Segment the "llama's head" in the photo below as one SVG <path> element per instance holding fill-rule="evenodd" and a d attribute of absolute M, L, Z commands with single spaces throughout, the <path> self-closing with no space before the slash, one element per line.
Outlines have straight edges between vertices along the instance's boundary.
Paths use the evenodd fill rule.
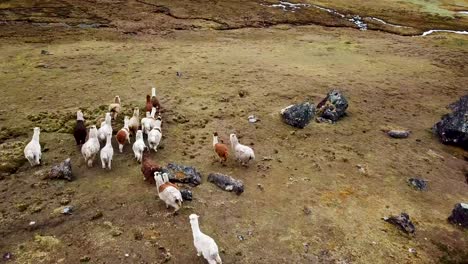
<path fill-rule="evenodd" d="M 134 109 L 133 116 L 135 117 L 139 117 L 139 111 L 140 111 L 138 107 L 135 107 Z"/>
<path fill-rule="evenodd" d="M 83 111 L 79 110 L 77 112 L 77 120 L 80 121 L 84 121 L 84 117 L 82 112 Z"/>
<path fill-rule="evenodd" d="M 149 102 L 150 102 L 151 98 L 151 96 L 149 95 L 146 96 L 146 101 Z"/>
<path fill-rule="evenodd" d="M 110 124 L 112 119 L 111 117 L 111 113 L 106 113 L 105 116 L 105 123 Z"/>
<path fill-rule="evenodd" d="M 146 116 L 147 118 L 151 117 L 151 113 L 150 112 L 146 112 Z"/>
<path fill-rule="evenodd" d="M 164 184 L 161 172 L 157 171 L 154 173 L 154 177 L 156 184 L 158 187 Z"/>
<path fill-rule="evenodd" d="M 238 144 L 238 139 L 236 135 L 234 134 L 230 134 L 230 141 L 232 145 L 234 145 Z"/>
<path fill-rule="evenodd" d="M 115 96 L 114 102 L 118 104 L 121 104 L 121 100 L 119 96 L 117 96 L 119 95 Z"/>
<path fill-rule="evenodd" d="M 189 217 L 190 221 L 190 223 L 197 223 L 198 221 L 199 216 L 195 214 L 191 214 Z"/>
<path fill-rule="evenodd" d="M 91 125 L 93 126 L 90 126 L 89 133 L 89 138 L 93 138 L 97 137 L 98 131 L 97 133 L 97 129 L 95 125 Z"/>
<path fill-rule="evenodd" d="M 142 130 L 138 130 L 136 134 L 136 140 L 143 139 L 143 134 Z"/>

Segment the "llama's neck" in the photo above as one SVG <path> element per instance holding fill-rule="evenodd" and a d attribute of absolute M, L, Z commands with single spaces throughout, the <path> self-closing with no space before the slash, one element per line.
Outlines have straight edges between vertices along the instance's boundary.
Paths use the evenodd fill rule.
<path fill-rule="evenodd" d="M 152 90 L 152 97 L 156 97 L 156 88 L 153 87 Z"/>
<path fill-rule="evenodd" d="M 128 130 L 129 128 L 129 121 L 130 120 L 126 119 L 124 121 L 124 128 Z"/>
<path fill-rule="evenodd" d="M 138 111 L 134 111 L 133 116 L 135 117 L 139 117 L 139 112 Z"/>
<path fill-rule="evenodd" d="M 155 118 L 156 110 L 157 109 L 153 107 L 150 115 L 152 118 Z"/>
<path fill-rule="evenodd" d="M 214 146 L 219 143 L 218 138 L 218 136 L 213 136 L 213 146 Z"/>
<path fill-rule="evenodd" d="M 201 232 L 199 227 L 198 220 L 194 220 L 191 224 L 192 232 L 194 237 L 200 236 Z"/>
<path fill-rule="evenodd" d="M 111 146 L 111 136 L 109 136 L 111 135 L 107 136 L 106 141 L 106 146 Z"/>
<path fill-rule="evenodd" d="M 237 139 L 238 138 L 235 138 L 231 139 L 231 145 L 233 149 L 239 144 L 239 143 Z"/>
<path fill-rule="evenodd" d="M 35 131 L 32 138 L 33 140 L 39 142 L 39 132 L 37 132 Z"/>
<path fill-rule="evenodd" d="M 106 116 L 105 123 L 110 126 L 111 126 L 111 119 L 110 115 L 108 116 Z"/>

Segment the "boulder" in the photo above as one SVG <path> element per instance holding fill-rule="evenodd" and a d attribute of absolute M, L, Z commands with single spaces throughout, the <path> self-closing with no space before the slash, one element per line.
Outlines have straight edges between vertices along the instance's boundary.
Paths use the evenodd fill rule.
<path fill-rule="evenodd" d="M 403 231 L 409 234 L 411 234 L 415 232 L 415 227 L 413 223 L 411 221 L 409 215 L 405 213 L 401 213 L 400 215 L 396 216 L 384 217 L 384 221 L 388 222 L 398 227 Z"/>
<path fill-rule="evenodd" d="M 330 91 L 324 99 L 317 105 L 317 109 L 316 113 L 318 122 L 322 122 L 327 121 L 333 123 L 337 121 L 346 114 L 346 111 L 348 107 L 348 102 L 344 95 L 338 90 L 335 89 Z"/>
<path fill-rule="evenodd" d="M 412 178 L 408 179 L 408 184 L 415 189 L 421 191 L 423 191 L 427 189 L 427 181 L 423 179 L 415 178 Z"/>
<path fill-rule="evenodd" d="M 466 203 L 457 203 L 452 211 L 452 213 L 449 217 L 448 220 L 450 223 L 459 225 L 465 228 L 468 228 L 468 204 Z"/>
<path fill-rule="evenodd" d="M 218 173 L 212 173 L 208 175 L 208 182 L 209 182 L 213 183 L 222 189 L 226 191 L 233 192 L 239 195 L 244 192 L 244 185 L 242 181 L 240 180 L 235 179 L 229 176 Z"/>
<path fill-rule="evenodd" d="M 444 115 L 440 121 L 434 125 L 433 130 L 434 133 L 437 134 L 441 141 L 445 144 L 450 144 L 459 146 L 465 149 L 468 149 L 468 95 L 466 95 L 462 97 L 461 96 L 460 100 L 450 105 L 449 107 L 452 111 L 452 113 Z"/>
<path fill-rule="evenodd" d="M 304 102 L 305 103 L 291 105 L 281 110 L 281 115 L 284 122 L 294 127 L 301 128 L 301 129 L 307 126 L 314 117 L 315 113 L 315 107 L 312 103 Z"/>
<path fill-rule="evenodd" d="M 192 201 L 193 197 L 193 195 L 191 191 L 187 189 L 182 189 L 180 190 L 183 200 L 188 201 Z"/>
<path fill-rule="evenodd" d="M 201 184 L 201 174 L 194 167 L 190 166 L 180 165 L 174 163 L 170 163 L 167 165 L 168 166 L 161 169 L 162 173 L 167 173 L 170 181 L 173 182 L 187 183 L 195 186 Z"/>
<path fill-rule="evenodd" d="M 49 173 L 47 178 L 52 179 L 64 179 L 70 181 L 74 180 L 73 179 L 72 170 L 70 158 L 67 158 L 66 160 L 59 164 L 52 167 Z"/>

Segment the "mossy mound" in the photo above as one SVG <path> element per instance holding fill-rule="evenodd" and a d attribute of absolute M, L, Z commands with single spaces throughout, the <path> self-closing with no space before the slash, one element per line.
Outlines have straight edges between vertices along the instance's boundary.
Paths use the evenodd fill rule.
<path fill-rule="evenodd" d="M 11 142 L 7 142 L 0 145 L 0 172 L 13 173 L 17 171 L 19 167 L 20 167 L 27 161 L 24 157 L 23 151 L 26 143 L 19 141 L 13 141 Z"/>

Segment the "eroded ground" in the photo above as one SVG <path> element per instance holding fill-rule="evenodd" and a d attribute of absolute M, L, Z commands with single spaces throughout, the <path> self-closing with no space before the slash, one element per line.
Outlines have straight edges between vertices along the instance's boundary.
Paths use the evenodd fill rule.
<path fill-rule="evenodd" d="M 360 31 L 332 16 L 315 17 L 306 12 L 297 14 L 274 10 L 268 15 L 249 8 L 258 2 L 220 1 L 210 6 L 204 1 L 192 1 L 180 6 L 172 1 L 154 1 L 158 7 L 136 2 L 47 1 L 28 5 L 61 7 L 68 12 L 65 18 L 53 11 L 45 15 L 39 10 L 33 21 L 10 21 L 18 17 L 33 17 L 30 9 L 8 14 L 8 22 L 0 26 L 0 84 L 1 156 L 3 174 L 0 183 L 0 253 L 12 252 L 16 263 L 77 263 L 81 260 L 93 263 L 162 263 L 170 255 L 169 263 L 205 263 L 196 257 L 187 216 L 193 213 L 200 214 L 201 229 L 217 241 L 224 263 L 463 263 L 467 258 L 467 232 L 446 222 L 454 204 L 468 199 L 465 172 L 467 153 L 459 148 L 441 145 L 429 129 L 447 111 L 446 106 L 466 93 L 468 53 L 467 36 L 440 34 L 423 37 L 410 37 L 378 31 Z M 88 124 L 96 124 L 115 94 L 120 96 L 127 115 L 135 105 L 143 107 L 145 96 L 153 85 L 157 87 L 161 102 L 165 108 L 163 148 L 151 157 L 159 163 L 175 162 L 196 166 L 203 174 L 203 184 L 192 189 L 195 201 L 187 202 L 178 216 L 168 216 L 164 204 L 156 198 L 155 188 L 143 182 L 139 166 L 133 159 L 131 148 L 127 145 L 123 154 L 115 153 L 112 171 L 86 167 L 70 133 L 74 112 L 83 108 Z M 467 21 L 451 11 L 467 10 L 465 1 L 432 1 L 432 7 L 413 0 L 413 20 L 380 9 L 384 2 L 364 6 L 360 0 L 352 7 L 340 1 L 314 3 L 343 11 L 379 17 L 391 22 L 415 27 L 418 34 L 433 27 L 422 26 L 428 17 L 453 17 L 437 21 L 437 28 L 463 30 Z M 348 116 L 334 125 L 313 123 L 302 131 L 283 124 L 278 115 L 280 109 L 292 103 L 309 100 L 316 103 L 334 86 L 343 90 L 350 102 Z M 226 142 L 230 132 L 237 132 L 243 144 L 253 144 L 258 161 L 246 169 L 230 161 L 225 167 L 214 161 L 210 134 L 217 130 Z M 41 125 L 44 166 L 30 169 L 22 158 L 22 150 L 35 125 Z M 240 196 L 225 192 L 205 181 L 209 172 L 221 172 L 243 180 L 247 190 Z M 71 157 L 76 180 L 72 182 L 41 180 L 42 173 L 67 157 Z M 408 212 L 416 226 L 416 234 L 410 237 L 380 219 L 384 216 Z M 381 130 L 389 128 L 404 128 L 413 131 L 408 140 L 389 139 Z M 429 181 L 429 191 L 418 192 L 407 186 L 406 179 L 421 176 Z M 73 215 L 60 215 L 60 208 L 66 204 L 74 205 Z M 15 7 L 13 1 L 1 3 L 3 20 L 7 9 Z M 300 18 L 306 24 L 317 23 L 330 26 L 293 26 Z M 254 113 L 261 121 L 250 125 L 246 117 Z M 238 16 L 245 8 L 249 9 L 243 23 Z M 392 4 L 384 10 L 398 10 L 403 4 Z M 268 29 L 257 23 L 256 16 L 267 22 Z M 53 55 L 41 55 L 41 50 L 47 50 Z M 93 28 L 97 23 L 107 27 Z"/>

